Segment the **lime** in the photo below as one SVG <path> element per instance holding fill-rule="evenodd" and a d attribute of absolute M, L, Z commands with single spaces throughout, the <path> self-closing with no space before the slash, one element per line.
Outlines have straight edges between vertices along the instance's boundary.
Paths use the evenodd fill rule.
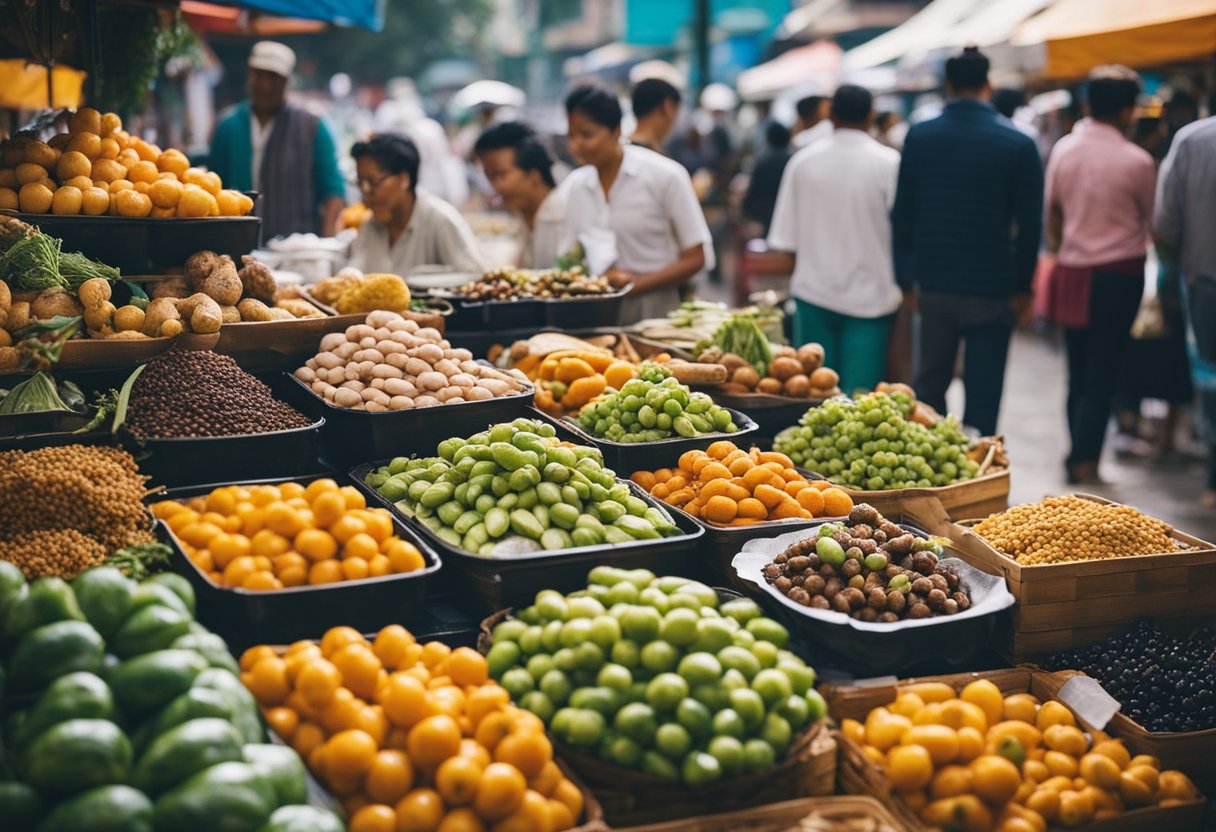
<path fill-rule="evenodd" d="M 629 669 L 619 664 L 609 663 L 600 668 L 596 681 L 598 686 L 605 687 L 623 693 L 628 691 L 633 682 L 632 674 Z"/>
<path fill-rule="evenodd" d="M 641 591 L 634 584 L 624 581 L 611 587 L 605 598 L 605 602 L 611 605 L 615 605 L 619 603 L 633 604 L 638 602 Z"/>
<path fill-rule="evenodd" d="M 786 659 L 779 659 L 777 669 L 784 673 L 790 681 L 794 693 L 803 695 L 812 688 L 816 680 L 816 674 L 814 670 L 804 664 L 797 664 Z"/>
<path fill-rule="evenodd" d="M 693 752 L 686 757 L 681 768 L 682 778 L 685 784 L 692 788 L 702 788 L 717 782 L 723 775 L 722 769 L 718 760 L 711 755 L 703 752 Z"/>
<path fill-rule="evenodd" d="M 738 689 L 747 689 L 749 686 L 748 681 L 742 673 L 736 669 L 728 669 L 722 675 L 720 683 L 721 687 L 728 692 Z"/>
<path fill-rule="evenodd" d="M 657 588 L 652 587 L 641 590 L 639 597 L 639 603 L 656 609 L 661 613 L 666 613 L 670 608 L 669 600 L 667 595 Z"/>
<path fill-rule="evenodd" d="M 653 741 L 658 725 L 654 710 L 647 704 L 639 702 L 628 703 L 618 711 L 614 719 L 614 728 L 622 734 L 645 746 L 649 746 Z"/>
<path fill-rule="evenodd" d="M 501 686 L 508 692 L 513 700 L 517 701 L 521 699 L 523 695 L 535 689 L 536 683 L 532 675 L 525 668 L 513 667 L 504 673 L 500 681 Z"/>
<path fill-rule="evenodd" d="M 564 596 L 553 590 L 544 590 L 537 595 L 535 606 L 536 613 L 545 621 L 564 621 L 568 616 L 568 605 Z"/>
<path fill-rule="evenodd" d="M 698 608 L 702 606 L 717 609 L 719 605 L 719 600 L 718 595 L 713 589 L 702 583 L 694 582 L 686 582 L 678 591 L 684 594 L 690 594 L 699 600 Z"/>
<path fill-rule="evenodd" d="M 746 727 L 749 731 L 759 727 L 763 723 L 766 713 L 765 703 L 759 694 L 749 689 L 738 689 L 730 691 L 729 700 L 731 708 L 738 713 L 743 720 Z"/>
<path fill-rule="evenodd" d="M 793 692 L 789 678 L 782 671 L 772 668 L 767 668 L 760 671 L 751 682 L 752 689 L 758 693 L 767 706 L 772 706 L 788 698 Z"/>
<path fill-rule="evenodd" d="M 657 580 L 654 573 L 649 570 L 643 569 L 628 570 L 625 576 L 625 579 L 637 586 L 639 590 L 645 589 Z"/>
<path fill-rule="evenodd" d="M 824 718 L 827 714 L 827 705 L 825 699 L 815 688 L 807 691 L 805 695 L 809 708 L 808 716 L 809 720 L 813 722 Z"/>
<path fill-rule="evenodd" d="M 805 697 L 794 693 L 781 702 L 777 704 L 776 713 L 785 718 L 794 731 L 802 730 L 810 721 L 810 707 Z"/>
<path fill-rule="evenodd" d="M 615 619 L 607 614 L 596 616 L 592 621 L 588 639 L 606 651 L 610 650 L 613 644 L 620 640 L 622 636 L 621 624 Z"/>
<path fill-rule="evenodd" d="M 556 669 L 548 672 L 539 680 L 539 690 L 543 693 L 557 706 L 564 705 L 572 693 L 573 686 L 566 674 Z"/>
<path fill-rule="evenodd" d="M 621 698 L 619 693 L 606 687 L 585 687 L 576 689 L 570 696 L 570 705 L 575 708 L 593 710 L 607 717 L 614 715 L 621 705 Z"/>
<path fill-rule="evenodd" d="M 792 730 L 790 724 L 781 716 L 775 713 L 771 713 L 766 717 L 759 737 L 773 747 L 776 752 L 781 753 L 788 747 L 792 737 Z"/>
<path fill-rule="evenodd" d="M 562 646 L 573 648 L 585 642 L 589 639 L 592 627 L 592 621 L 588 618 L 574 618 L 566 622 L 562 628 L 561 637 Z"/>
<path fill-rule="evenodd" d="M 759 640 L 773 643 L 778 649 L 787 647 L 789 639 L 788 630 L 781 624 L 771 619 L 760 617 L 747 622 L 746 629 L 750 632 Z"/>
<path fill-rule="evenodd" d="M 691 695 L 694 700 L 700 703 L 713 713 L 729 706 L 728 691 L 719 683 L 709 685 L 701 685 L 694 688 Z"/>
<path fill-rule="evenodd" d="M 715 653 L 733 644 L 733 633 L 730 623 L 734 620 L 712 617 L 702 617 L 697 624 L 697 637 L 693 645 L 694 650 Z"/>
<path fill-rule="evenodd" d="M 645 606 L 634 606 L 625 611 L 620 620 L 623 635 L 627 638 L 640 644 L 645 644 L 659 637 L 663 620 L 659 611 L 651 607 Z"/>
<path fill-rule="evenodd" d="M 689 691 L 688 683 L 679 675 L 667 672 L 658 674 L 647 686 L 647 700 L 654 709 L 662 712 L 674 710 L 680 701 L 688 695 Z"/>
<path fill-rule="evenodd" d="M 678 647 L 687 647 L 697 640 L 697 626 L 700 619 L 698 614 L 694 609 L 676 608 L 667 613 L 663 619 L 660 637 L 665 641 Z"/>
<path fill-rule="evenodd" d="M 639 744 L 627 736 L 616 736 L 610 741 L 607 752 L 607 759 L 618 765 L 629 768 L 636 768 L 641 761 L 643 750 Z"/>
<path fill-rule="evenodd" d="M 717 657 L 723 668 L 738 670 L 746 679 L 751 680 L 761 671 L 761 665 L 759 659 L 747 648 L 732 645 L 725 647 L 717 653 Z"/>
<path fill-rule="evenodd" d="M 553 654 L 553 659 L 556 667 L 563 672 L 570 673 L 577 669 L 578 663 L 576 651 L 572 648 L 568 647 L 563 647 Z"/>
<path fill-rule="evenodd" d="M 641 650 L 636 642 L 625 638 L 611 646 L 610 657 L 613 662 L 626 668 L 637 668 L 641 661 Z"/>
<path fill-rule="evenodd" d="M 494 627 L 492 633 L 492 639 L 494 642 L 505 641 L 519 641 L 523 632 L 529 629 L 527 625 L 517 620 L 504 620 Z"/>
<path fill-rule="evenodd" d="M 537 683 L 548 672 L 556 668 L 556 664 L 550 655 L 541 653 L 530 657 L 526 665 L 526 670 Z"/>
<path fill-rule="evenodd" d="M 746 624 L 753 619 L 761 617 L 762 613 L 759 607 L 753 600 L 746 598 L 737 598 L 722 604 L 721 612 L 741 624 Z"/>
<path fill-rule="evenodd" d="M 670 610 L 685 608 L 697 612 L 699 618 L 699 612 L 702 606 L 698 599 L 694 595 L 682 592 L 676 592 L 668 596 L 668 604 Z"/>
<path fill-rule="evenodd" d="M 712 739 L 707 748 L 708 753 L 718 761 L 724 776 L 729 777 L 738 775 L 743 769 L 745 761 L 745 755 L 744 744 L 737 738 L 730 736 L 719 736 Z"/>
<path fill-rule="evenodd" d="M 543 626 L 542 633 L 542 647 L 544 651 L 552 653 L 559 649 L 562 645 L 560 640 L 563 624 L 561 621 L 551 621 Z"/>
<path fill-rule="evenodd" d="M 746 733 L 746 725 L 740 714 L 731 708 L 727 707 L 720 710 L 715 713 L 712 720 L 713 731 L 716 736 L 730 736 L 742 739 Z"/>
<path fill-rule="evenodd" d="M 543 628 L 538 625 L 525 626 L 525 628 L 520 634 L 518 638 L 514 639 L 519 645 L 524 654 L 530 656 L 538 654 L 544 650 L 543 637 Z"/>
<path fill-rule="evenodd" d="M 673 760 L 680 760 L 687 754 L 692 745 L 692 739 L 687 729 L 677 723 L 665 723 L 658 728 L 655 737 L 656 748 L 665 756 Z"/>
<path fill-rule="evenodd" d="M 765 741 L 758 739 L 750 739 L 744 745 L 744 772 L 751 773 L 765 770 L 776 763 L 776 755 L 772 747 Z"/>
<path fill-rule="evenodd" d="M 738 646 L 749 648 L 754 644 L 756 640 L 754 635 L 745 629 L 740 628 L 733 632 L 733 643 Z"/>
<path fill-rule="evenodd" d="M 548 696 L 539 690 L 534 690 L 524 694 L 519 704 L 525 709 L 533 713 L 547 724 L 552 720 L 555 712 L 555 706 Z"/>
<path fill-rule="evenodd" d="M 680 770 L 670 761 L 662 755 L 653 751 L 647 751 L 642 754 L 641 769 L 644 773 L 667 780 L 676 781 L 680 780 Z"/>
<path fill-rule="evenodd" d="M 641 662 L 642 666 L 653 673 L 659 673 L 674 670 L 678 664 L 679 652 L 676 647 L 666 641 L 652 641 L 641 650 Z"/>
<path fill-rule="evenodd" d="M 653 585 L 665 593 L 669 595 L 676 592 L 689 583 L 689 579 L 679 576 L 664 576 L 657 579 Z"/>
<path fill-rule="evenodd" d="M 568 737 L 575 712 L 574 708 L 564 707 L 556 711 L 549 725 L 551 731 L 560 738 L 564 739 Z"/>
<path fill-rule="evenodd" d="M 709 736 L 712 732 L 712 715 L 710 711 L 705 705 L 693 698 L 685 698 L 678 705 L 676 711 L 677 722 L 687 730 L 696 739 L 701 740 Z"/>
<path fill-rule="evenodd" d="M 722 665 L 713 654 L 706 652 L 699 652 L 689 654 L 679 661 L 678 673 L 690 686 L 694 687 L 698 685 L 711 683 L 720 678 L 723 671 Z"/>
<path fill-rule="evenodd" d="M 604 716 L 596 711 L 588 709 L 573 709 L 573 714 L 570 720 L 569 733 L 569 743 L 584 748 L 592 748 L 599 744 L 606 728 L 606 722 Z"/>
<path fill-rule="evenodd" d="M 522 651 L 516 643 L 508 641 L 493 644 L 487 654 L 487 663 L 489 672 L 492 677 L 498 679 L 510 668 L 516 665 L 522 657 Z"/>
<path fill-rule="evenodd" d="M 567 600 L 568 615 L 570 619 L 594 618 L 605 613 L 605 609 L 602 603 L 594 597 L 587 596 L 573 597 Z"/>
<path fill-rule="evenodd" d="M 763 640 L 758 640 L 749 648 L 759 662 L 762 668 L 775 668 L 777 661 L 777 655 L 778 649 L 773 643 Z"/>
<path fill-rule="evenodd" d="M 585 641 L 574 648 L 576 656 L 576 666 L 578 670 L 593 673 L 597 672 L 604 663 L 605 658 L 604 651 L 599 645 L 591 641 Z"/>
<path fill-rule="evenodd" d="M 588 576 L 588 583 L 595 584 L 611 587 L 618 585 L 626 580 L 627 576 L 624 570 L 609 566 L 597 566 L 592 569 Z"/>

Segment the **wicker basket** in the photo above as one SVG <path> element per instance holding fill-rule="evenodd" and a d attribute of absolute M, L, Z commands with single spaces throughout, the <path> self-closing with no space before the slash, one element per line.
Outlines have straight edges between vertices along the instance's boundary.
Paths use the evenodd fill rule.
<path fill-rule="evenodd" d="M 837 830 L 847 828 L 872 832 L 899 832 L 903 827 L 901 822 L 874 798 L 857 796 L 807 797 L 736 812 L 703 816 L 643 826 L 631 827 L 621 832 L 787 832 L 798 832 L 802 820 L 817 820 L 821 825 L 817 828 Z"/>
<path fill-rule="evenodd" d="M 928 832 L 927 828 L 899 797 L 896 791 L 878 768 L 865 755 L 861 747 L 842 735 L 836 735 L 840 748 L 838 775 L 838 786 L 843 793 L 868 795 L 877 799 L 898 816 L 904 828 L 912 832 Z M 1115 818 L 1092 822 L 1084 828 L 1093 832 L 1158 832 L 1162 829 L 1180 830 L 1198 830 L 1202 827 L 1207 800 L 1198 800 L 1164 808 L 1148 807 L 1127 812 Z M 1067 680 L 1078 674 L 1072 671 L 1051 673 L 1027 667 L 982 673 L 958 674 L 905 680 L 906 685 L 917 682 L 944 682 L 959 690 L 971 681 L 982 678 L 992 681 L 1006 695 L 1018 692 L 1029 692 L 1041 699 L 1053 698 Z M 889 704 L 895 697 L 897 684 L 866 687 L 826 686 L 822 689 L 833 717 L 863 720 L 872 708 Z M 1123 738 L 1119 725 L 1113 721 L 1105 729 L 1113 736 Z"/>

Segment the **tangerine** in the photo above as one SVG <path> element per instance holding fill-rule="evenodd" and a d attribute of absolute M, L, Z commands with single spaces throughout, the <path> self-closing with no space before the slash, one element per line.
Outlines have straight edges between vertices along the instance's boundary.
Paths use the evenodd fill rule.
<path fill-rule="evenodd" d="M 435 832 L 443 819 L 445 807 L 441 796 L 434 790 L 427 788 L 420 788 L 412 791 L 396 804 L 395 809 L 398 819 L 397 832 Z"/>
<path fill-rule="evenodd" d="M 364 786 L 367 797 L 379 803 L 394 805 L 404 797 L 413 786 L 415 778 L 413 766 L 408 757 L 400 750 L 388 748 L 378 751 L 366 777 Z"/>
<path fill-rule="evenodd" d="M 426 717 L 411 727 L 407 739 L 407 749 L 412 761 L 421 769 L 433 772 L 442 762 L 458 753 L 462 737 L 460 727 L 452 717 L 441 714 Z"/>

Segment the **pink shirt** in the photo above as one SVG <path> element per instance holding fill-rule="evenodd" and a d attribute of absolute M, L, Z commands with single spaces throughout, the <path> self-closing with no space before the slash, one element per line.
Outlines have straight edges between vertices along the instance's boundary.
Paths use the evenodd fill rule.
<path fill-rule="evenodd" d="M 1068 267 L 1090 267 L 1145 256 L 1152 217 L 1156 175 L 1153 161 L 1149 153 L 1127 139 L 1114 127 L 1087 119 L 1077 124 L 1072 133 L 1060 139 L 1053 149 L 1047 166 L 1045 201 L 1049 215 L 1053 206 L 1058 206 L 1063 213 L 1063 234 L 1057 262 Z"/>

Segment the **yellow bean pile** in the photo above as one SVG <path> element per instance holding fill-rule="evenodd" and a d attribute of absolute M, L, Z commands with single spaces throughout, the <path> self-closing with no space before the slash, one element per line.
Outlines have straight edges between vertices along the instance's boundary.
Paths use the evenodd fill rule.
<path fill-rule="evenodd" d="M 1053 564 L 1173 552 L 1180 547 L 1171 537 L 1172 527 L 1125 505 L 1106 505 L 1074 496 L 1050 497 L 1038 503 L 1022 504 L 991 516 L 974 526 L 973 530 L 996 549 L 1023 565 Z"/>
<path fill-rule="evenodd" d="M 151 516 L 142 501 L 147 486 L 131 454 L 117 448 L 76 445 L 0 453 L 0 534 L 0 558 L 14 562 L 31 579 L 48 574 L 69 578 L 98 562 L 117 549 L 153 540 Z"/>

